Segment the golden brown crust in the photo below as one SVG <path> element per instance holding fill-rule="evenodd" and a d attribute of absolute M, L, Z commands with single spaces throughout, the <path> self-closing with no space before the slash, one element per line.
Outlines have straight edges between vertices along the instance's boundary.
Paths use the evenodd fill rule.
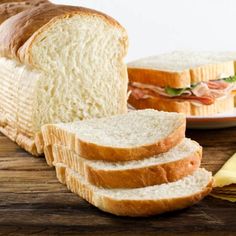
<path fill-rule="evenodd" d="M 58 144 L 63 145 L 68 147 L 77 154 L 87 159 L 96 160 L 115 161 L 119 161 L 138 160 L 155 155 L 166 152 L 171 148 L 177 145 L 185 136 L 186 121 L 183 117 L 183 120 L 179 127 L 174 130 L 169 136 L 161 140 L 156 141 L 155 143 L 149 144 L 143 146 L 131 148 L 122 148 L 105 146 L 101 146 L 91 143 L 83 141 L 76 137 L 75 138 L 75 134 L 66 131 L 54 125 L 47 125 L 42 128 L 43 137 L 46 146 L 54 144 Z M 51 161 L 51 156 L 47 157 L 46 155 L 47 162 L 52 165 Z"/>
<path fill-rule="evenodd" d="M 204 105 L 198 106 L 194 105 L 190 102 L 185 100 L 180 100 L 168 98 L 160 97 L 155 97 L 144 99 L 136 99 L 131 94 L 128 100 L 128 103 L 132 106 L 137 109 L 145 109 L 150 108 L 163 111 L 174 112 L 183 113 L 187 115 L 200 116 L 204 116 L 216 114 L 222 112 L 226 112 L 233 110 L 234 106 L 234 97 L 230 95 L 227 98 L 216 101 L 214 104 L 210 105 Z"/>
<path fill-rule="evenodd" d="M 215 80 L 219 78 L 219 76 L 223 74 L 230 75 L 234 75 L 234 64 L 232 60 L 227 62 L 222 62 L 222 63 L 206 65 L 193 68 L 179 72 L 163 71 L 155 69 L 138 68 L 132 67 L 128 67 L 128 74 L 130 82 L 136 82 L 155 85 L 161 87 L 183 88 L 188 87 L 193 84 L 203 81 Z"/>
<path fill-rule="evenodd" d="M 119 28 L 125 31 L 121 25 L 116 21 L 112 18 L 102 13 L 90 9 L 79 7 L 70 6 L 62 5 L 48 4 L 47 7 L 42 6 L 31 8 L 11 17 L 0 26 L 0 55 L 5 57 L 12 58 L 19 60 L 23 63 L 29 63 L 27 51 L 30 47 L 42 27 L 47 28 L 51 21 L 53 22 L 57 20 L 57 19 L 70 17 L 76 14 L 93 15 L 101 18 L 114 26 Z M 128 38 L 124 39 L 124 43 L 127 47 L 127 39 Z M 25 61 L 23 60 L 28 59 Z"/>
<path fill-rule="evenodd" d="M 211 192 L 212 188 L 212 181 L 210 181 L 206 187 L 202 191 L 190 196 L 186 196 L 181 198 L 170 199 L 152 200 L 120 200 L 112 199 L 107 197 L 103 197 L 101 204 L 96 206 L 104 211 L 120 216 L 144 217 L 154 215 L 161 214 L 163 213 L 181 209 L 186 208 L 195 204 L 201 200 Z M 76 188 L 75 193 L 79 194 L 80 191 Z"/>
<path fill-rule="evenodd" d="M 25 0 L 19 1 L 12 0 L 8 1 L 1 1 L 0 6 L 0 24 L 12 16 L 17 14 L 32 7 L 36 7 L 46 3 L 49 3 L 49 1 L 45 0 Z"/>
<path fill-rule="evenodd" d="M 90 188 L 85 184 L 80 182 L 65 166 L 61 165 L 62 166 L 56 166 L 57 171 L 57 175 L 61 180 L 61 182 L 64 182 L 70 190 L 86 200 L 90 203 L 102 210 L 116 215 L 138 217 L 155 215 L 188 207 L 198 202 L 202 199 L 209 194 L 212 189 L 213 180 L 211 179 L 207 185 L 199 192 L 195 194 L 188 196 L 178 198 L 170 199 L 164 199 L 156 200 L 158 199 L 142 200 L 131 200 L 113 199 L 108 196 L 103 196 L 99 195 Z"/>
<path fill-rule="evenodd" d="M 13 3 L 11 2 L 18 3 L 25 2 L 26 0 L 1 0 L 1 4 L 6 3 Z M 28 0 L 29 1 L 31 0 Z"/>
<path fill-rule="evenodd" d="M 129 168 L 120 170 L 112 169 L 101 170 L 94 167 L 74 153 L 67 148 L 60 145 L 53 145 L 54 166 L 58 164 L 58 163 L 62 163 L 71 169 L 81 174 L 86 180 L 89 183 L 99 187 L 110 188 L 135 188 L 148 186 L 172 182 L 176 181 L 188 175 L 191 175 L 194 171 L 200 167 L 201 160 L 202 154 L 202 149 L 199 145 L 198 149 L 190 155 L 183 158 L 179 160 L 161 164 L 154 164 L 141 167 L 137 168 Z"/>

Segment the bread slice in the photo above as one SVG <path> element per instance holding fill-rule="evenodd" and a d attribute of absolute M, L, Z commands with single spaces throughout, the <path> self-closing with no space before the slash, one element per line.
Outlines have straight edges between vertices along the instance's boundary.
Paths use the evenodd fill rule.
<path fill-rule="evenodd" d="M 87 183 L 84 178 L 74 171 L 65 167 L 67 166 L 59 163 L 56 166 L 56 170 L 57 176 L 60 181 L 65 183 L 70 190 L 86 200 L 103 211 L 111 213 L 116 215 L 137 217 L 154 215 L 170 211 L 181 209 L 192 205 L 196 203 L 206 196 L 212 189 L 212 174 L 204 169 L 199 169 L 192 174 L 177 181 L 171 183 L 140 188 L 128 189 L 106 189 L 97 187 Z"/>
<path fill-rule="evenodd" d="M 230 95 L 222 99 L 216 100 L 212 105 L 194 104 L 190 102 L 185 100 L 181 100 L 170 98 L 160 97 L 162 96 L 153 97 L 142 99 L 136 99 L 131 93 L 128 100 L 128 101 L 131 106 L 137 109 L 145 109 L 149 108 L 163 111 L 172 112 L 177 112 L 182 113 L 187 115 L 198 116 L 206 116 L 215 114 L 227 111 L 228 112 L 232 111 L 234 108 L 234 96 Z"/>
<path fill-rule="evenodd" d="M 224 56 L 224 53 L 183 51 L 176 51 L 171 53 L 163 54 L 157 56 L 145 58 L 132 62 L 128 63 L 128 70 L 129 80 L 132 82 L 138 82 L 142 83 L 151 84 L 161 87 L 184 88 L 199 82 L 219 79 L 222 75 L 227 76 L 234 76 L 234 60 L 230 57 Z"/>
<path fill-rule="evenodd" d="M 128 39 L 126 31 L 117 21 L 102 13 L 90 9 L 63 5 L 49 4 L 30 8 L 6 19 L 0 26 L 0 130 L 19 145 L 34 155 L 39 155 L 43 153 L 43 144 L 40 140 L 41 126 L 49 123 L 72 122 L 76 120 L 110 116 L 127 112 L 127 86 L 128 82 L 127 67 L 123 60 L 128 48 Z"/>
<path fill-rule="evenodd" d="M 80 156 L 88 159 L 112 161 L 122 161 L 137 160 L 152 156 L 161 153 L 166 152 L 171 148 L 179 143 L 185 136 L 186 120 L 184 114 L 160 112 L 154 110 L 148 109 L 146 110 L 134 111 L 126 114 L 97 119 L 86 120 L 69 123 L 54 124 L 46 125 L 42 127 L 43 138 L 46 146 L 54 144 L 58 144 L 66 146 Z M 52 164 L 51 155 L 47 155 L 48 151 L 45 151 L 48 164 Z"/>
<path fill-rule="evenodd" d="M 169 150 L 168 152 L 137 161 L 116 162 L 96 161 L 86 160 L 65 147 L 60 145 L 53 145 L 52 150 L 54 160 L 53 164 L 62 163 L 68 166 L 68 168 L 80 173 L 88 183 L 101 187 L 108 188 L 131 188 L 142 187 L 177 181 L 182 178 L 193 173 L 197 169 L 200 167 L 202 152 L 201 146 L 197 143 L 189 139 L 184 139 L 181 143 Z"/>

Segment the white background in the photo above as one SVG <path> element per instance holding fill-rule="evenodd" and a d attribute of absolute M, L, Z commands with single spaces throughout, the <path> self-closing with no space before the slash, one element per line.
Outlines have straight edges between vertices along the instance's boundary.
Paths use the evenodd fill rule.
<path fill-rule="evenodd" d="M 128 61 L 142 57 L 170 51 L 183 49 L 194 50 L 236 50 L 236 0 L 67 0 L 51 0 L 56 3 L 78 5 L 96 9 L 104 12 L 110 15 L 119 21 L 128 31 L 130 44 L 127 60 Z"/>

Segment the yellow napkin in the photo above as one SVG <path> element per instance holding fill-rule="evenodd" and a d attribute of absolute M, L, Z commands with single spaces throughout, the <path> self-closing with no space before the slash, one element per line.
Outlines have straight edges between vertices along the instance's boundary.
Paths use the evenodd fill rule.
<path fill-rule="evenodd" d="M 214 197 L 233 202 L 236 202 L 236 152 L 223 166 L 215 175 L 214 178 L 214 188 L 211 194 Z"/>

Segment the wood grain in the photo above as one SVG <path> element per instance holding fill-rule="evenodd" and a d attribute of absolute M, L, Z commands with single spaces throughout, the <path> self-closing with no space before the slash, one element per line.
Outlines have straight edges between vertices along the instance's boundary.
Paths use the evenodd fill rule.
<path fill-rule="evenodd" d="M 181 235 L 236 235 L 236 205 L 232 203 L 208 197 L 198 204 L 190 208 L 175 212 L 153 217 L 137 219 L 124 217 L 118 217 L 102 212 L 70 192 L 56 180 L 54 169 L 47 166 L 44 158 L 37 158 L 33 157 L 22 150 L 16 145 L 0 134 L 0 235 L 112 235 Z M 214 172 L 218 170 L 222 165 L 236 150 L 236 128 L 220 130 L 191 130 L 187 131 L 187 136 L 194 139 L 204 146 L 204 153 L 202 166 Z"/>

